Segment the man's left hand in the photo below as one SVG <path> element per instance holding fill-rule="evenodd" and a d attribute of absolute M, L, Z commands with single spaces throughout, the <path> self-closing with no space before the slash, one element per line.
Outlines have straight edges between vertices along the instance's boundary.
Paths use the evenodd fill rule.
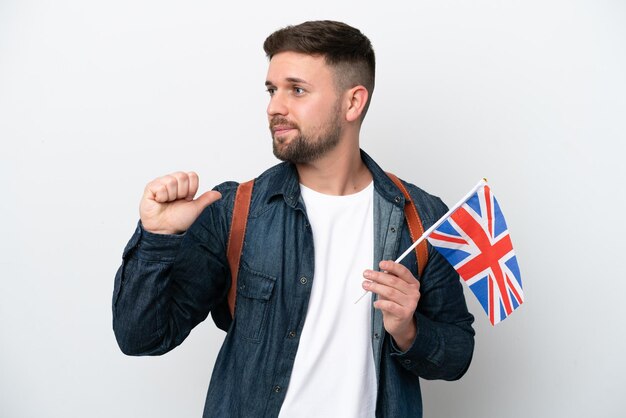
<path fill-rule="evenodd" d="M 363 288 L 378 295 L 378 300 L 374 302 L 374 308 L 381 310 L 383 314 L 384 328 L 393 337 L 396 344 L 402 351 L 406 351 L 411 345 L 416 336 L 417 330 L 414 314 L 420 297 L 420 283 L 406 267 L 401 264 L 390 261 L 380 261 L 379 266 L 381 271 L 366 270 L 363 275 L 366 279 L 363 283 Z"/>

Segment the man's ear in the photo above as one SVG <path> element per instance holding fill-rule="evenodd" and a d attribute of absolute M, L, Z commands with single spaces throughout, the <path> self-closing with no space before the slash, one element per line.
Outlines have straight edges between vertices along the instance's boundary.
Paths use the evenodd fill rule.
<path fill-rule="evenodd" d="M 346 113 L 346 120 L 349 122 L 353 122 L 359 120 L 365 108 L 369 95 L 368 91 L 363 85 L 359 85 L 352 88 L 346 92 L 346 98 L 348 105 Z"/>

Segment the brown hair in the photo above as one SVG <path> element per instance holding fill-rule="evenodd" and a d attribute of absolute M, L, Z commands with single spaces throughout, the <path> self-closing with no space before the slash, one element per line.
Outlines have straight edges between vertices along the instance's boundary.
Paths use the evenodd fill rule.
<path fill-rule="evenodd" d="M 278 30 L 268 36 L 263 45 L 265 53 L 270 60 L 276 54 L 287 51 L 324 56 L 326 63 L 335 69 L 335 83 L 340 90 L 348 89 L 360 85 L 364 86 L 368 91 L 368 101 L 364 109 L 362 117 L 364 117 L 371 101 L 375 83 L 375 55 L 371 43 L 368 38 L 357 29 L 342 22 L 323 20 L 321 21 L 309 21 L 293 26 L 288 26 Z"/>

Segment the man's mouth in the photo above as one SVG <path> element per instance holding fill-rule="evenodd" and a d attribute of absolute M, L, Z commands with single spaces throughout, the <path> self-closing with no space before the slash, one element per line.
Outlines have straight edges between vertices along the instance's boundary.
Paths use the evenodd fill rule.
<path fill-rule="evenodd" d="M 298 128 L 296 124 L 292 123 L 285 118 L 276 117 L 270 121 L 270 129 L 273 136 L 275 137 L 284 135 Z"/>
<path fill-rule="evenodd" d="M 273 135 L 278 136 L 285 134 L 295 129 L 293 126 L 281 125 L 276 125 L 271 128 L 272 130 Z"/>

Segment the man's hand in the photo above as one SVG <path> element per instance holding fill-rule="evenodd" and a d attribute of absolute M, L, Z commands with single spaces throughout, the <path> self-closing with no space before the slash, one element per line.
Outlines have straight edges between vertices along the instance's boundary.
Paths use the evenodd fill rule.
<path fill-rule="evenodd" d="M 150 232 L 158 234 L 177 234 L 186 231 L 205 208 L 221 197 L 221 193 L 214 191 L 206 192 L 194 200 L 195 195 L 198 189 L 199 179 L 195 172 L 177 172 L 155 179 L 146 185 L 140 205 L 140 217 L 144 229 Z"/>
<path fill-rule="evenodd" d="M 385 329 L 394 339 L 397 345 L 402 351 L 406 351 L 411 345 L 416 336 L 417 330 L 414 315 L 420 296 L 420 283 L 407 268 L 400 264 L 389 261 L 380 261 L 379 266 L 382 271 L 365 270 L 364 275 L 366 281 L 363 282 L 363 288 L 379 295 L 378 299 L 374 304 L 374 308 L 382 310 Z"/>

